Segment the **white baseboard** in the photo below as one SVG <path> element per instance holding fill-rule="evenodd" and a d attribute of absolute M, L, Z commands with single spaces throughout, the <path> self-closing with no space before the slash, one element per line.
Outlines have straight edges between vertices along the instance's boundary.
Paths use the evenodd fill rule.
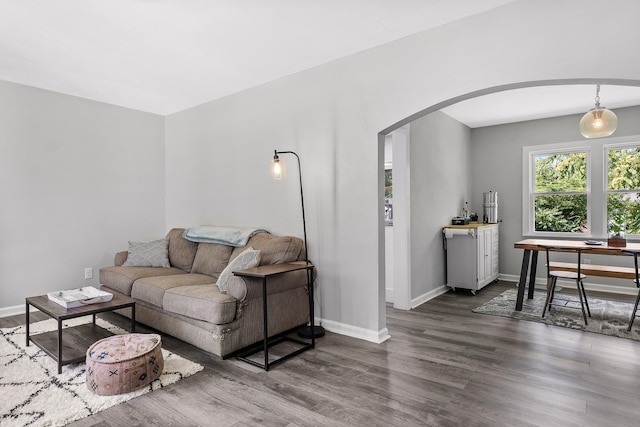
<path fill-rule="evenodd" d="M 0 310 L 0 318 L 2 318 L 17 315 L 24 315 L 25 313 L 25 305 L 15 305 L 17 306 L 7 307 L 1 307 Z M 33 307 L 31 307 L 30 312 L 36 311 L 38 310 Z"/>
<path fill-rule="evenodd" d="M 389 339 L 390 337 L 387 327 L 379 331 L 370 330 L 325 319 L 321 319 L 319 323 L 328 331 L 339 334 L 379 344 Z"/>
<path fill-rule="evenodd" d="M 418 297 L 411 300 L 411 309 L 415 308 L 422 304 L 443 294 L 449 291 L 450 288 L 444 285 L 440 287 L 423 294 Z"/>
<path fill-rule="evenodd" d="M 519 276 L 513 275 L 508 275 L 500 273 L 497 280 L 509 282 L 514 282 L 517 284 L 519 280 Z"/>

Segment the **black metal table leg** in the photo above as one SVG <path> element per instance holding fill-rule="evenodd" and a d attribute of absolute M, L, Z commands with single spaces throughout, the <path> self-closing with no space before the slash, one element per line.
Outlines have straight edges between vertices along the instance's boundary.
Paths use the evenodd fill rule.
<path fill-rule="evenodd" d="M 523 305 L 524 293 L 526 285 L 526 280 L 528 269 L 531 252 L 532 251 L 528 249 L 524 249 L 520 275 L 515 309 L 517 311 L 521 311 Z"/>
<path fill-rule="evenodd" d="M 26 304 L 26 309 L 25 313 L 26 323 L 26 346 L 29 346 L 30 338 L 29 340 L 30 328 L 30 319 L 29 321 L 30 313 L 30 305 L 27 301 Z"/>
<path fill-rule="evenodd" d="M 57 324 L 58 322 L 58 355 L 57 353 L 58 359 L 57 358 L 58 367 L 58 374 L 61 374 L 62 370 L 62 320 L 58 318 Z"/>
<path fill-rule="evenodd" d="M 538 251 L 533 251 L 531 258 L 530 273 L 529 285 L 528 290 L 528 299 L 534 299 L 535 284 L 537 269 Z"/>
<path fill-rule="evenodd" d="M 264 337 L 263 341 L 264 361 L 264 367 L 265 371 L 269 371 L 268 344 L 268 315 L 267 292 L 267 278 L 264 276 L 262 285 L 263 287 L 263 318 L 264 326 L 263 324 Z"/>

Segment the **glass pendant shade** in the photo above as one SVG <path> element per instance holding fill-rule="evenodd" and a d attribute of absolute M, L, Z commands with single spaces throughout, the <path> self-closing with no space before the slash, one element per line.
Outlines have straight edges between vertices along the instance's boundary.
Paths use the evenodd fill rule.
<path fill-rule="evenodd" d="M 614 133 L 618 124 L 618 119 L 614 112 L 605 108 L 594 108 L 585 114 L 580 121 L 579 126 L 580 133 L 586 138 L 599 138 L 608 136 Z"/>
<path fill-rule="evenodd" d="M 281 180 L 283 177 L 283 173 L 281 165 L 278 159 L 274 159 L 273 167 L 272 171 L 273 177 L 276 180 Z"/>
<path fill-rule="evenodd" d="M 579 124 L 580 133 L 586 138 L 599 138 L 608 136 L 614 133 L 617 127 L 618 121 L 617 117 L 614 112 L 610 111 L 605 107 L 600 107 L 600 86 L 599 83 L 596 87 L 595 107 L 593 108 L 582 117 Z"/>
<path fill-rule="evenodd" d="M 272 171 L 272 175 L 275 180 L 281 180 L 284 178 L 285 172 L 283 166 L 280 162 L 280 161 L 277 150 L 274 153 Z"/>

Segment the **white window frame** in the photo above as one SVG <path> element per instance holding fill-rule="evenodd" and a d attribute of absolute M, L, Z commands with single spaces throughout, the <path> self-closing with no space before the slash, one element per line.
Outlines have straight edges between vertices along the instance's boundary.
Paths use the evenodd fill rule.
<path fill-rule="evenodd" d="M 525 154 L 527 164 L 522 167 L 527 170 L 527 179 L 522 182 L 526 184 L 526 191 L 523 191 L 523 198 L 527 200 L 523 205 L 523 235 L 539 237 L 591 237 L 592 232 L 591 203 L 591 147 L 583 145 L 565 144 L 556 144 L 552 145 L 531 147 L 523 147 L 531 149 Z M 558 232 L 536 231 L 535 226 L 534 204 L 535 196 L 535 184 L 536 180 L 535 171 L 535 158 L 542 155 L 551 155 L 575 153 L 585 152 L 587 173 L 586 180 L 587 212 L 587 233 L 567 232 Z"/>
<path fill-rule="evenodd" d="M 604 165 L 603 182 L 603 196 L 602 211 L 601 213 L 605 222 L 604 228 L 607 233 L 607 227 L 606 223 L 608 219 L 607 205 L 608 201 L 608 193 L 618 193 L 623 191 L 617 190 L 608 190 L 608 151 L 612 150 L 628 148 L 640 147 L 640 138 L 636 138 L 629 142 L 621 142 L 605 144 L 603 146 L 603 161 Z M 626 234 L 626 238 L 638 238 L 640 235 L 634 234 Z M 635 191 L 630 189 L 630 192 L 636 192 L 640 193 L 640 189 Z"/>
<path fill-rule="evenodd" d="M 522 232 L 523 236 L 539 238 L 548 237 L 558 237 L 607 239 L 607 196 L 608 182 L 607 178 L 608 160 L 607 151 L 611 148 L 622 148 L 626 146 L 635 146 L 640 144 L 640 134 L 626 137 L 603 138 L 523 147 L 522 168 Z M 535 167 L 533 160 L 536 155 L 547 154 L 556 154 L 564 152 L 575 152 L 578 151 L 587 151 L 587 207 L 588 233 L 535 232 L 535 219 L 533 209 L 533 191 L 535 184 Z M 626 237 L 640 237 L 635 234 Z"/>

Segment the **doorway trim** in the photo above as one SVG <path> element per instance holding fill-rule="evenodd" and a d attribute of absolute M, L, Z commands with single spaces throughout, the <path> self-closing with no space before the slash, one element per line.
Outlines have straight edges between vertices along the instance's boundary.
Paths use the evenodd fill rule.
<path fill-rule="evenodd" d="M 392 137 L 393 169 L 393 252 L 392 260 L 393 267 L 393 305 L 395 309 L 411 310 L 411 250 L 410 227 L 410 164 L 409 160 L 410 132 L 409 125 L 405 125 L 391 133 Z M 385 256 L 385 265 L 387 261 Z"/>

